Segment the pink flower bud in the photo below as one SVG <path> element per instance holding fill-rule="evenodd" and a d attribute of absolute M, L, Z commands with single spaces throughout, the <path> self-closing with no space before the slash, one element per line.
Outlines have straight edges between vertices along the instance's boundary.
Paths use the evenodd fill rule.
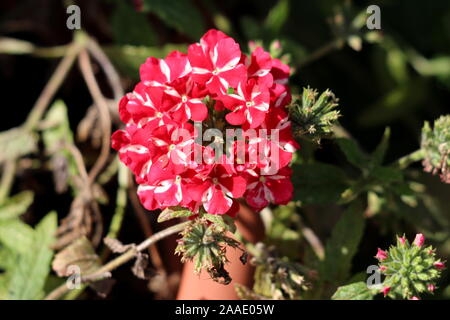
<path fill-rule="evenodd" d="M 388 256 L 387 252 L 382 250 L 379 248 L 378 247 L 378 251 L 375 257 L 377 259 L 380 261 L 382 261 L 388 258 Z"/>
<path fill-rule="evenodd" d="M 391 289 L 391 287 L 384 287 L 381 292 L 382 292 L 384 296 L 385 298 Z"/>
<path fill-rule="evenodd" d="M 442 262 L 435 262 L 434 265 L 437 269 L 441 269 L 445 268 L 445 264 Z"/>
<path fill-rule="evenodd" d="M 254 51 L 256 49 L 257 45 L 255 41 L 254 40 L 250 40 L 248 43 L 248 48 L 249 46 L 250 51 Z"/>
<path fill-rule="evenodd" d="M 436 287 L 432 284 L 428 284 L 427 288 L 429 290 L 427 291 L 433 292 L 434 291 Z"/>
<path fill-rule="evenodd" d="M 388 268 L 385 266 L 383 265 L 379 267 L 379 270 L 382 272 L 386 271 Z"/>
<path fill-rule="evenodd" d="M 417 234 L 414 241 L 414 245 L 419 246 L 417 247 L 422 247 L 422 246 L 424 243 L 425 239 L 424 235 L 420 233 L 421 234 Z"/>
<path fill-rule="evenodd" d="M 275 40 L 272 44 L 274 49 L 281 49 L 281 44 L 279 40 Z"/>
<path fill-rule="evenodd" d="M 418 297 L 414 296 L 413 297 L 408 300 L 422 300 Z"/>
<path fill-rule="evenodd" d="M 404 237 L 399 237 L 398 239 L 403 246 L 406 242 L 406 238 Z"/>

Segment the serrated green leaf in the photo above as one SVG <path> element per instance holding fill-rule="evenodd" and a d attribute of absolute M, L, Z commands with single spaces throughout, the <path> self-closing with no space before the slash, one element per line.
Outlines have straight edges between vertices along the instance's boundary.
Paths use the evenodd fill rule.
<path fill-rule="evenodd" d="M 34 233 L 32 228 L 28 225 L 17 219 L 12 219 L 10 220 L 0 220 L 0 244 L 12 250 L 21 254 L 27 253 L 32 245 L 34 240 L 33 235 Z"/>
<path fill-rule="evenodd" d="M 295 199 L 300 201 L 304 204 L 329 204 L 337 201 L 344 190 L 348 187 L 347 178 L 343 170 L 338 167 L 332 165 L 321 163 L 315 163 L 311 164 L 303 164 L 293 165 L 294 175 L 292 180 L 294 185 Z"/>
<path fill-rule="evenodd" d="M 367 288 L 367 284 L 362 281 L 339 287 L 335 293 L 332 297 L 333 300 L 372 300 L 375 295 L 373 291 Z"/>
<path fill-rule="evenodd" d="M 143 12 L 151 12 L 155 14 L 168 25 L 180 32 L 188 35 L 194 39 L 198 39 L 204 30 L 204 23 L 200 13 L 192 1 L 188 0 L 144 0 Z"/>
<path fill-rule="evenodd" d="M 345 155 L 348 161 L 355 166 L 361 169 L 366 167 L 368 163 L 369 159 L 361 150 L 357 143 L 354 140 L 345 138 L 340 138 L 336 140 L 341 150 Z"/>
<path fill-rule="evenodd" d="M 16 266 L 8 271 L 10 277 L 8 287 L 8 299 L 17 300 L 39 299 L 43 297 L 44 293 L 43 289 L 48 275 L 50 271 L 50 265 L 53 253 L 50 247 L 54 240 L 54 236 L 57 226 L 57 216 L 55 212 L 51 212 L 44 217 L 36 227 L 33 233 L 32 242 L 27 251 L 21 254 L 18 262 Z"/>
<path fill-rule="evenodd" d="M 219 215 L 205 214 L 204 217 L 209 221 L 216 225 L 220 226 L 226 229 L 228 228 L 228 226 L 221 215 Z"/>
<path fill-rule="evenodd" d="M 204 214 L 203 216 L 209 221 L 216 225 L 221 227 L 233 233 L 236 231 L 236 226 L 234 222 L 234 219 L 229 216 L 225 215 L 220 215 Z"/>
<path fill-rule="evenodd" d="M 14 251 L 9 249 L 10 248 L 0 246 L 0 300 L 6 300 L 8 297 L 8 287 L 10 279 L 10 273 L 6 271 L 10 270 L 16 266 L 19 257 L 18 253 Z"/>
<path fill-rule="evenodd" d="M 361 205 L 356 202 L 350 206 L 342 216 L 334 228 L 331 237 L 326 241 L 325 258 L 321 265 L 321 273 L 324 280 L 338 285 L 342 283 L 348 278 L 351 266 L 352 259 L 356 251 L 363 233 L 364 225 L 364 220 Z"/>
<path fill-rule="evenodd" d="M 188 217 L 194 214 L 194 213 L 189 210 L 182 208 L 166 208 L 166 209 L 162 211 L 158 217 L 157 221 L 160 223 L 166 221 L 176 218 L 184 217 Z"/>
<path fill-rule="evenodd" d="M 33 202 L 34 196 L 33 192 L 29 191 L 24 191 L 11 197 L 5 200 L 0 206 L 0 221 L 3 220 L 16 218 L 25 212 L 31 204 Z"/>

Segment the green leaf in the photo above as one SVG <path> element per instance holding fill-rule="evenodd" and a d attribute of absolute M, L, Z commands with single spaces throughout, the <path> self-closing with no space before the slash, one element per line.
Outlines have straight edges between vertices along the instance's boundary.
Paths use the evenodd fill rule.
<path fill-rule="evenodd" d="M 369 289 L 368 288 L 366 283 L 362 281 L 339 287 L 335 293 L 332 297 L 333 300 L 373 300 L 373 298 L 376 293 Z"/>
<path fill-rule="evenodd" d="M 47 154 L 51 156 L 51 163 L 56 191 L 60 193 L 66 190 L 68 183 L 73 184 L 73 180 L 71 178 L 79 175 L 78 168 L 75 160 L 72 154 L 68 149 L 68 145 L 72 145 L 74 141 L 73 135 L 70 126 L 67 107 L 62 100 L 57 100 L 52 105 L 46 114 L 42 123 L 43 125 L 42 136 L 45 148 Z"/>
<path fill-rule="evenodd" d="M 168 25 L 174 28 L 178 31 L 187 35 L 194 39 L 198 39 L 201 35 L 205 28 L 204 22 L 200 13 L 197 9 L 192 1 L 188 0 L 144 0 L 144 6 L 143 8 L 144 12 L 151 12 L 155 14 Z"/>
<path fill-rule="evenodd" d="M 266 29 L 274 33 L 274 34 L 278 34 L 283 26 L 286 22 L 288 18 L 290 10 L 290 5 L 289 0 L 280 0 L 270 11 L 266 19 L 265 24 Z"/>
<path fill-rule="evenodd" d="M 223 216 L 219 215 L 205 214 L 204 217 L 209 221 L 216 225 L 223 227 L 224 229 L 228 229 L 228 226 L 226 222 L 224 221 Z"/>
<path fill-rule="evenodd" d="M 348 161 L 355 166 L 362 169 L 366 167 L 368 163 L 369 159 L 362 151 L 355 141 L 351 139 L 344 138 L 340 138 L 336 140 L 341 150 L 345 155 Z"/>
<path fill-rule="evenodd" d="M 194 213 L 189 210 L 180 207 L 173 207 L 171 208 L 167 208 L 160 213 L 157 220 L 159 223 L 170 220 L 176 218 L 184 217 L 188 217 L 194 214 Z"/>
<path fill-rule="evenodd" d="M 29 191 L 24 191 L 9 198 L 4 201 L 0 206 L 0 221 L 8 219 L 12 219 L 17 217 L 24 213 L 28 208 L 31 204 L 33 202 L 34 196 L 33 192 Z"/>
<path fill-rule="evenodd" d="M 8 286 L 10 279 L 10 274 L 6 271 L 15 267 L 16 263 L 18 259 L 18 254 L 15 252 L 5 247 L 0 247 L 0 269 L 3 270 L 3 273 L 0 273 L 0 300 L 6 300 L 8 297 Z"/>
<path fill-rule="evenodd" d="M 34 241 L 33 234 L 33 229 L 28 225 L 17 219 L 13 219 L 9 220 L 4 220 L 0 221 L 0 243 L 6 247 L 12 250 L 21 254 L 26 254 L 29 250 L 30 246 L 32 246 Z"/>
<path fill-rule="evenodd" d="M 0 163 L 12 159 L 16 159 L 22 156 L 35 152 L 37 149 L 37 135 L 22 128 L 18 127 L 19 128 L 13 128 L 6 131 L 0 132 Z"/>
<path fill-rule="evenodd" d="M 364 230 L 364 220 L 361 205 L 357 202 L 350 206 L 340 219 L 334 228 L 331 236 L 326 243 L 325 258 L 321 265 L 321 273 L 324 280 L 336 284 L 341 284 L 348 278 L 351 267 L 351 262 L 354 255 L 355 254 Z"/>
<path fill-rule="evenodd" d="M 227 215 L 219 215 L 205 214 L 202 216 L 206 218 L 206 219 L 214 224 L 223 228 L 226 230 L 228 230 L 233 233 L 236 231 L 236 226 L 234 222 L 234 219 Z"/>
<path fill-rule="evenodd" d="M 149 24 L 145 15 L 138 12 L 129 4 L 125 1 L 121 0 L 116 1 L 116 6 L 113 14 L 111 23 L 114 40 L 117 45 L 142 45 L 149 46 L 155 44 L 156 40 L 156 36 Z"/>
<path fill-rule="evenodd" d="M 399 169 L 388 167 L 376 167 L 374 168 L 373 168 L 371 172 L 370 171 L 371 176 L 375 178 L 383 184 L 387 185 L 392 183 L 399 182 L 403 181 L 403 174 L 401 170 Z"/>
<path fill-rule="evenodd" d="M 63 146 L 62 144 L 66 142 L 73 143 L 73 135 L 71 130 L 67 111 L 67 107 L 62 100 L 56 100 L 52 105 L 46 115 L 43 121 L 45 129 L 44 129 L 42 134 L 44 143 L 46 149 L 50 154 L 60 150 Z"/>
<path fill-rule="evenodd" d="M 227 215 L 224 215 L 222 216 L 224 221 L 227 225 L 228 226 L 228 230 L 232 233 L 235 233 L 236 231 L 236 229 L 235 220 L 231 217 Z"/>
<path fill-rule="evenodd" d="M 55 212 L 51 212 L 42 219 L 33 232 L 32 242 L 29 246 L 27 251 L 20 254 L 18 261 L 15 267 L 8 270 L 9 275 L 8 294 L 8 299 L 15 300 L 22 300 L 41 299 L 44 295 L 43 289 L 50 270 L 50 265 L 53 253 L 50 247 L 54 240 L 54 236 L 57 226 L 57 216 Z"/>
<path fill-rule="evenodd" d="M 292 180 L 294 185 L 295 199 L 300 201 L 304 204 L 328 204 L 336 202 L 340 197 L 341 194 L 348 186 L 346 174 L 339 168 L 332 165 L 321 163 L 314 163 L 312 164 L 305 164 L 293 165 L 294 177 Z"/>
<path fill-rule="evenodd" d="M 372 154 L 372 162 L 376 165 L 380 165 L 382 164 L 385 157 L 386 152 L 389 146 L 389 141 L 391 132 L 389 127 L 386 127 L 381 141 L 375 150 Z"/>

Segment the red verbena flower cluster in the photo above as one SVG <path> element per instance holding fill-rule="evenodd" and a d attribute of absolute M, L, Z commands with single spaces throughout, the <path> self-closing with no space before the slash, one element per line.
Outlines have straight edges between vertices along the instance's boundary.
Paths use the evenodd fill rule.
<path fill-rule="evenodd" d="M 123 97 L 119 105 L 120 118 L 126 125 L 124 129 L 116 131 L 112 137 L 112 145 L 119 153 L 121 161 L 129 167 L 136 176 L 140 201 L 149 210 L 162 209 L 175 206 L 187 208 L 195 213 L 226 214 L 234 216 L 239 209 L 238 198 L 244 198 L 253 209 L 260 210 L 270 203 L 285 204 L 292 198 L 293 187 L 290 179 L 292 172 L 289 166 L 293 153 L 298 147 L 292 136 L 290 124 L 285 108 L 292 98 L 287 84 L 290 71 L 289 67 L 259 47 L 248 56 L 241 53 L 239 45 L 230 37 L 217 30 L 210 30 L 196 43 L 189 46 L 187 55 L 175 50 L 164 59 L 148 58 L 140 69 L 140 81 L 132 92 Z M 217 149 L 217 145 L 224 140 L 216 138 L 213 144 L 205 145 L 201 130 L 215 128 L 222 132 L 239 129 L 243 138 L 232 141 L 223 154 Z M 255 132 L 269 133 L 255 136 Z"/>

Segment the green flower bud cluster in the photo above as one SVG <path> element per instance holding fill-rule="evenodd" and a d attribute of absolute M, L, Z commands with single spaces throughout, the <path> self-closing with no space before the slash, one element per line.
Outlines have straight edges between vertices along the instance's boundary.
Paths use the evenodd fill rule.
<path fill-rule="evenodd" d="M 380 249 L 375 257 L 379 260 L 379 270 L 385 277 L 382 291 L 384 295 L 394 299 L 410 299 L 417 300 L 425 292 L 432 293 L 436 288 L 436 284 L 441 275 L 441 270 L 446 267 L 443 262 L 436 257 L 435 251 L 432 246 L 424 246 L 424 235 L 418 234 L 412 244 L 404 237 L 398 237 L 396 246 L 391 246 L 387 252 Z"/>
<path fill-rule="evenodd" d="M 431 128 L 429 123 L 426 121 L 422 130 L 421 148 L 424 153 L 424 158 L 423 163 L 425 171 L 435 174 L 439 173 L 442 181 L 446 183 L 450 183 L 450 160 L 449 156 L 450 150 L 450 115 L 446 115 L 435 120 L 433 129 Z"/>
<path fill-rule="evenodd" d="M 339 111 L 335 109 L 338 105 L 338 100 L 330 90 L 327 90 L 319 96 L 317 91 L 310 88 L 304 88 L 301 97 L 293 102 L 289 107 L 289 115 L 293 125 L 293 130 L 295 138 L 304 138 L 309 139 L 316 143 L 320 143 L 320 139 L 328 137 L 332 134 L 332 128 L 340 116 Z"/>
<path fill-rule="evenodd" d="M 194 271 L 199 274 L 202 270 L 206 270 L 213 280 L 223 284 L 229 284 L 232 280 L 224 267 L 228 261 L 226 257 L 226 247 L 229 246 L 235 248 L 239 248 L 239 242 L 225 235 L 227 230 L 224 227 L 214 224 L 203 218 L 201 218 L 194 221 L 181 232 L 182 238 L 178 240 L 178 244 L 174 254 L 182 255 L 181 262 L 194 261 Z"/>

